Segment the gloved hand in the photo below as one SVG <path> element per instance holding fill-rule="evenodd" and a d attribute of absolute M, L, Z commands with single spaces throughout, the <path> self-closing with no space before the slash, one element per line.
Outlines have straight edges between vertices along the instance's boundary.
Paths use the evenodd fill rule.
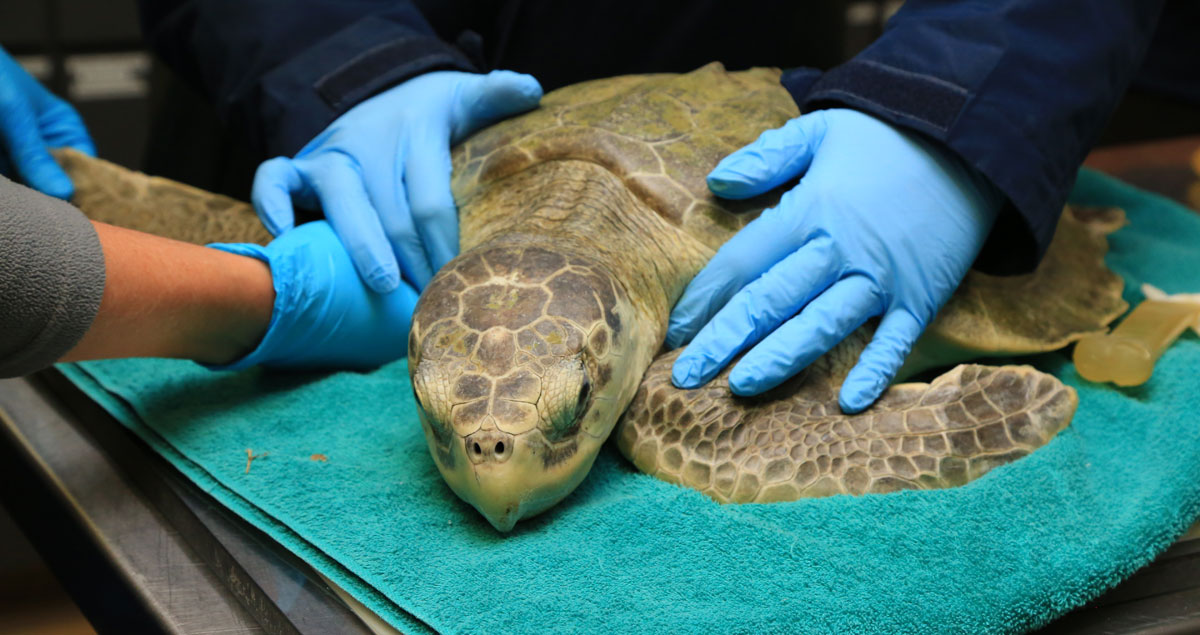
<path fill-rule="evenodd" d="M 370 368 L 401 358 L 406 354 L 407 338 L 418 295 L 410 286 L 403 285 L 394 293 L 380 295 L 369 290 L 358 275 L 348 254 L 327 222 L 319 221 L 305 224 L 275 239 L 266 248 L 253 244 L 211 244 L 213 248 L 266 261 L 270 268 L 276 293 L 272 316 L 266 333 L 256 349 L 246 356 L 230 364 L 213 368 L 220 370 L 234 370 L 260 364 L 268 367 L 298 369 L 343 368 Z"/>
<path fill-rule="evenodd" d="M 43 193 L 67 200 L 75 193 L 70 179 L 48 152 L 49 148 L 70 147 L 92 156 L 96 155 L 94 145 L 80 117 L 70 105 L 49 92 L 20 66 L 4 49 L 0 47 L 0 140 L 15 171 L 24 182 Z"/>
<path fill-rule="evenodd" d="M 486 75 L 449 71 L 422 74 L 367 100 L 343 114 L 299 152 L 294 159 L 280 157 L 264 162 L 257 171 L 252 192 L 253 203 L 268 230 L 277 236 L 294 226 L 293 200 L 308 209 L 319 205 L 350 253 L 356 267 L 371 288 L 384 294 L 400 286 L 400 275 L 421 290 L 438 270 L 458 253 L 458 213 L 450 189 L 451 145 L 479 128 L 536 106 L 543 92 L 534 77 L 501 70 Z"/>
<path fill-rule="evenodd" d="M 803 174 L 801 182 L 728 241 L 688 287 L 672 312 L 667 341 L 673 347 L 692 341 L 673 367 L 673 382 L 683 389 L 705 384 L 743 350 L 753 347 L 730 372 L 729 383 L 734 394 L 755 395 L 778 385 L 824 354 L 872 316 L 883 316 L 877 331 L 843 384 L 838 401 L 845 412 L 864 410 L 884 392 L 920 334 L 958 285 L 978 253 L 1004 200 L 999 190 L 947 152 L 918 137 L 856 110 L 836 109 L 813 112 L 790 121 L 722 160 L 707 178 L 710 189 L 721 197 L 740 199 L 760 194 Z"/>

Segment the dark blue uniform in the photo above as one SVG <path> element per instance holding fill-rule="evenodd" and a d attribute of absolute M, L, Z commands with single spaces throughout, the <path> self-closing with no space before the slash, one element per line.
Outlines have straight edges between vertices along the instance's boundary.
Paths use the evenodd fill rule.
<path fill-rule="evenodd" d="M 440 0 L 161 0 L 142 2 L 144 26 L 153 48 L 174 68 L 212 97 L 220 115 L 264 155 L 292 155 L 340 114 L 370 96 L 423 72 L 446 69 L 474 71 L 502 68 L 534 74 L 547 89 L 575 81 L 622 73 L 689 70 L 715 58 L 733 69 L 752 65 L 825 66 L 819 35 L 836 18 L 813 2 L 566 3 L 534 0 L 489 3 Z M 940 141 L 1004 192 L 1008 202 L 977 265 L 998 273 L 1032 269 L 1048 245 L 1076 171 L 1144 60 L 1165 3 L 1196 13 L 1190 3 L 1155 0 L 908 0 L 873 45 L 852 59 L 825 71 L 793 67 L 781 80 L 803 110 L 846 105 Z"/>

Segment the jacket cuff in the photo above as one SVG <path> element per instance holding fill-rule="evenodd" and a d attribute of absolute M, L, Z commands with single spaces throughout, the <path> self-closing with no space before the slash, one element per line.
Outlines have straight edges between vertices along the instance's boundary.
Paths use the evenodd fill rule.
<path fill-rule="evenodd" d="M 942 79 L 863 59 L 852 60 L 823 74 L 813 69 L 792 69 L 783 74 L 781 81 L 803 112 L 834 107 L 850 107 L 940 142 L 1000 191 L 1007 200 L 974 267 L 990 274 L 1006 275 L 1026 273 L 1036 268 L 1052 238 L 1075 175 L 1055 175 L 1035 149 L 1017 142 L 1004 144 L 1001 139 L 1021 140 L 1026 134 L 1008 124 L 1000 112 L 985 119 L 974 113 L 977 118 L 963 135 L 962 114 L 973 97 L 967 89 Z M 981 130 L 986 129 L 990 143 L 981 143 Z"/>
<path fill-rule="evenodd" d="M 337 117 L 364 100 L 412 77 L 435 70 L 478 71 L 469 58 L 458 49 L 426 33 L 375 17 L 361 20 L 312 47 L 264 76 L 261 85 L 262 146 L 269 156 L 293 155 Z"/>

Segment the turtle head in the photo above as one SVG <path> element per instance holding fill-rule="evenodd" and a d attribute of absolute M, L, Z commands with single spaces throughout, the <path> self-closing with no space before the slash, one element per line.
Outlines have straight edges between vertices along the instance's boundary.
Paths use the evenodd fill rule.
<path fill-rule="evenodd" d="M 623 377 L 623 363 L 638 345 L 626 330 L 633 324 L 632 307 L 618 283 L 594 262 L 536 247 L 483 247 L 464 253 L 441 270 L 422 295 L 415 314 L 409 347 L 409 369 L 427 441 L 438 469 L 453 491 L 485 516 L 500 531 L 510 531 L 518 520 L 537 514 L 563 499 L 582 481 L 641 377 Z"/>

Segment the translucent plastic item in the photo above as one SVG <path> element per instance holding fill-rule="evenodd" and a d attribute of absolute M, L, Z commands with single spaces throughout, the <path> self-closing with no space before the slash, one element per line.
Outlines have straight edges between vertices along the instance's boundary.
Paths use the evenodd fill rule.
<path fill-rule="evenodd" d="M 1148 299 L 1139 304 L 1111 334 L 1088 337 L 1077 343 L 1074 354 L 1074 362 L 1081 376 L 1093 382 L 1111 382 L 1121 386 L 1135 386 L 1145 383 L 1152 375 L 1155 363 L 1165 350 L 1189 326 L 1200 331 L 1200 299 L 1183 295 L 1170 296 L 1146 284 L 1143 290 Z"/>

